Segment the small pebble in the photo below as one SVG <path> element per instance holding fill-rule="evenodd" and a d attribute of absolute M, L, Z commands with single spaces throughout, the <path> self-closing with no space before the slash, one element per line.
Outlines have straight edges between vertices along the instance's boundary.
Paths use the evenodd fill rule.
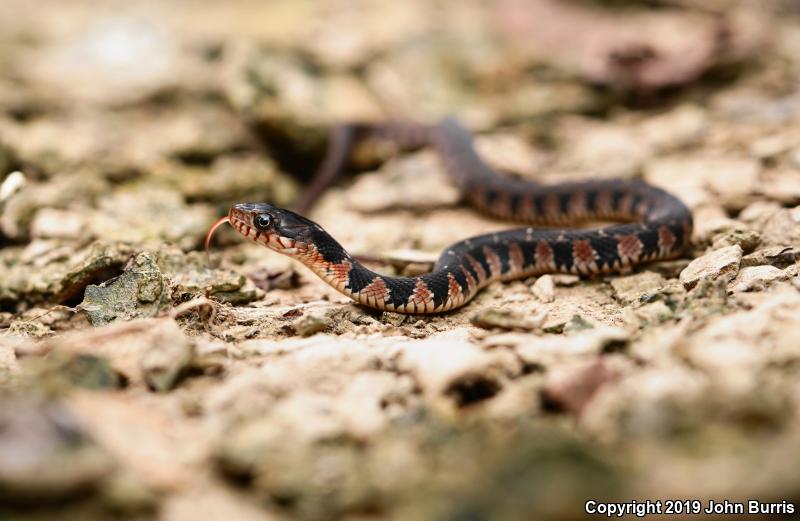
<path fill-rule="evenodd" d="M 552 303 L 555 299 L 555 284 L 551 275 L 543 275 L 537 279 L 531 288 L 532 293 L 542 302 L 547 303 Z"/>
<path fill-rule="evenodd" d="M 18 171 L 15 171 L 10 173 L 0 185 L 0 203 L 4 202 L 10 198 L 15 193 L 22 189 L 26 183 L 26 179 L 23 173 Z"/>

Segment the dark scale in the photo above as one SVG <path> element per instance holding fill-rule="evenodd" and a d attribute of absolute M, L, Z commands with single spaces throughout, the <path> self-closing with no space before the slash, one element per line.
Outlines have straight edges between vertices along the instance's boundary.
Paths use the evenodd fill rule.
<path fill-rule="evenodd" d="M 351 269 L 348 283 L 346 287 L 356 294 L 373 282 L 377 274 L 367 269 Z"/>
<path fill-rule="evenodd" d="M 509 211 L 509 215 L 514 216 L 518 216 L 522 203 L 523 198 L 525 197 L 524 194 L 517 193 L 513 193 L 508 199 Z"/>
<path fill-rule="evenodd" d="M 483 193 L 483 197 L 481 202 L 484 207 L 488 208 L 492 208 L 500 195 L 493 189 L 488 189 Z"/>
<path fill-rule="evenodd" d="M 415 279 L 404 277 L 384 277 L 385 282 L 390 291 L 390 299 L 389 303 L 399 306 L 405 305 L 415 289 Z"/>
<path fill-rule="evenodd" d="M 546 195 L 544 194 L 538 194 L 533 196 L 533 200 L 535 209 L 536 216 L 545 216 L 545 211 L 544 206 Z"/>
<path fill-rule="evenodd" d="M 549 243 L 553 251 L 555 261 L 557 269 L 562 269 L 568 271 L 570 270 L 573 264 L 573 242 L 569 240 L 557 241 L 550 241 Z"/>
<path fill-rule="evenodd" d="M 640 206 L 643 202 L 644 201 L 643 197 L 639 196 L 640 195 L 637 195 L 633 196 L 632 201 L 630 208 L 633 213 L 638 215 Z"/>
<path fill-rule="evenodd" d="M 627 192 L 619 190 L 613 190 L 611 196 L 611 203 L 612 209 L 614 213 L 619 214 L 621 209 L 621 204 L 622 200 L 628 195 Z"/>
<path fill-rule="evenodd" d="M 526 232 L 525 240 L 517 241 L 522 253 L 524 268 L 531 268 L 536 262 L 535 254 L 537 241 L 535 240 L 536 235 L 531 235 L 529 240 Z M 507 240 L 514 240 L 512 237 Z"/>
<path fill-rule="evenodd" d="M 558 197 L 560 213 L 565 216 L 570 215 L 570 203 L 572 198 L 572 194 L 568 193 L 561 193 Z"/>
<path fill-rule="evenodd" d="M 440 307 L 447 300 L 449 284 L 447 273 L 444 271 L 440 271 L 424 275 L 422 278 L 429 290 L 433 293 L 434 299 L 434 307 Z"/>
<path fill-rule="evenodd" d="M 500 261 L 501 273 L 507 273 L 510 269 L 510 255 L 508 245 L 504 242 L 500 242 L 492 248 L 494 252 L 498 257 Z"/>
<path fill-rule="evenodd" d="M 470 251 L 470 255 L 482 266 L 485 273 L 487 277 L 491 276 L 492 271 L 488 260 L 484 252 L 482 247 L 476 247 Z M 493 242 L 491 247 L 496 246 Z"/>
<path fill-rule="evenodd" d="M 621 258 L 620 258 L 617 246 L 617 240 L 610 236 L 602 237 L 597 237 L 595 236 L 588 239 L 592 247 L 598 253 L 598 267 L 601 269 L 608 269 L 614 266 L 614 262 L 621 263 Z"/>
<path fill-rule="evenodd" d="M 595 190 L 591 190 L 586 193 L 586 204 L 587 210 L 590 215 L 599 215 L 599 208 L 597 208 L 597 204 L 598 192 Z"/>
<path fill-rule="evenodd" d="M 658 245 L 659 237 L 657 229 L 647 228 L 638 232 L 638 236 L 642 243 L 644 247 L 643 254 L 650 254 L 653 252 L 658 250 Z"/>
<path fill-rule="evenodd" d="M 328 234 L 326 232 L 314 230 L 314 232 L 310 234 L 312 243 L 316 246 L 318 251 L 326 261 L 336 264 L 338 264 L 346 260 L 352 260 L 343 247 Z"/>
<path fill-rule="evenodd" d="M 671 222 L 667 225 L 669 229 L 674 235 L 676 240 L 676 244 L 683 244 L 685 240 L 687 243 L 689 238 L 684 237 L 684 228 L 680 222 Z"/>
<path fill-rule="evenodd" d="M 459 285 L 461 289 L 461 294 L 467 294 L 469 286 L 467 282 L 467 278 L 465 274 L 461 268 L 463 267 L 469 270 L 468 262 L 464 261 L 460 261 L 453 265 L 448 273 L 451 273 L 456 281 Z"/>
<path fill-rule="evenodd" d="M 461 266 L 469 273 L 477 285 L 480 281 L 478 274 L 478 272 L 472 262 L 468 262 L 470 261 L 466 259 L 462 262 Z"/>

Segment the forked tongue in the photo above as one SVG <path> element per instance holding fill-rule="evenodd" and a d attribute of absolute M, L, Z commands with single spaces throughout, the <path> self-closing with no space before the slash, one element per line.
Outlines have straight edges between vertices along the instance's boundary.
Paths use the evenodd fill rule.
<path fill-rule="evenodd" d="M 209 250 L 210 242 L 215 231 L 222 225 L 229 222 L 229 216 L 224 216 L 214 222 L 207 232 L 205 238 L 204 244 L 207 257 L 207 262 L 210 268 L 211 264 L 210 259 L 210 254 Z"/>

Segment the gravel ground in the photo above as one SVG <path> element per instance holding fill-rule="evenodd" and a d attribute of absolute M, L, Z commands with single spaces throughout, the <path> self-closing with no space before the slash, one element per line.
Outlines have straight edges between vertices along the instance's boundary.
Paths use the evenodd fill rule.
<path fill-rule="evenodd" d="M 620 504 L 676 500 L 693 515 L 713 502 L 724 509 L 755 500 L 764 520 L 800 511 L 800 17 L 795 1 L 663 0 L 658 2 L 569 0 L 428 1 L 288 0 L 92 2 L 88 0 L 4 0 L 0 6 L 0 519 L 231 520 L 510 520 L 583 518 L 589 501 Z M 407 316 L 357 307 L 301 266 L 222 229 L 214 239 L 210 266 L 202 249 L 204 231 L 233 203 L 246 200 L 291 205 L 320 162 L 331 126 L 342 121 L 435 120 L 451 113 L 476 132 L 477 146 L 490 164 L 515 176 L 552 182 L 589 177 L 643 178 L 680 196 L 695 214 L 693 246 L 684 259 L 647 265 L 625 275 L 598 278 L 552 275 L 490 286 L 461 310 L 439 316 Z M 348 174 L 326 193 L 310 214 L 353 253 L 383 259 L 376 268 L 389 275 L 424 272 L 444 246 L 470 235 L 509 227 L 467 208 L 430 150 L 399 154 L 383 142 L 357 148 Z"/>

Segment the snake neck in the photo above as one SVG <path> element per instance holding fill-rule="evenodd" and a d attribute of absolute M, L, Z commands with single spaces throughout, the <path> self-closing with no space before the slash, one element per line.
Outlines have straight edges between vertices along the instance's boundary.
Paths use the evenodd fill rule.
<path fill-rule="evenodd" d="M 363 305 L 377 309 L 402 313 L 432 313 L 446 311 L 465 304 L 483 287 L 495 279 L 482 272 L 481 276 L 462 277 L 463 286 L 459 283 L 453 266 L 445 265 L 437 266 L 434 271 L 415 277 L 392 277 L 379 274 L 367 268 L 345 250 L 338 242 L 325 232 L 318 232 L 306 247 L 289 256 L 302 263 L 333 288 Z"/>

